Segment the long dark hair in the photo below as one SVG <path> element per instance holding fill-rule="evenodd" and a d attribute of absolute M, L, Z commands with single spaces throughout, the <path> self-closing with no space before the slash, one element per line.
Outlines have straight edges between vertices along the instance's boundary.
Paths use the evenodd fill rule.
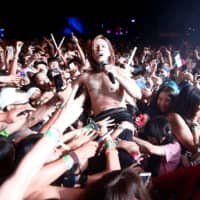
<path fill-rule="evenodd" d="M 176 112 L 182 116 L 183 118 L 188 119 L 192 119 L 195 115 L 198 109 L 199 109 L 200 101 L 200 89 L 197 88 L 197 87 L 190 85 L 185 87 L 181 90 L 181 91 L 176 100 L 175 106 L 174 108 L 174 112 Z"/>
<path fill-rule="evenodd" d="M 170 102 L 169 109 L 169 113 L 172 109 L 173 110 L 174 105 L 176 101 L 177 94 L 174 90 L 174 89 L 168 86 L 162 86 L 154 95 L 152 98 L 150 105 L 150 106 L 157 107 L 155 108 L 159 107 L 157 105 L 157 101 L 160 94 L 162 92 L 166 93 L 171 100 Z"/>
<path fill-rule="evenodd" d="M 0 185 L 4 180 L 6 177 L 12 173 L 14 168 L 13 169 L 15 158 L 15 149 L 14 145 L 11 141 L 4 137 L 0 135 Z"/>
<path fill-rule="evenodd" d="M 147 137 L 151 137 L 156 139 L 158 145 L 163 145 L 171 143 L 175 140 L 175 138 L 171 131 L 171 125 L 166 117 L 162 116 L 157 116 L 152 119 L 150 119 L 147 123 L 144 128 L 144 134 L 146 137 L 147 140 Z M 162 139 L 165 138 L 164 140 Z"/>

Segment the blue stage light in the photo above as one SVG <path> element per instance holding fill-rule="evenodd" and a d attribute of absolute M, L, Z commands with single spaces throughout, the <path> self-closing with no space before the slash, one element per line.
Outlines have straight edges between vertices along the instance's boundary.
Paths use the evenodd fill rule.
<path fill-rule="evenodd" d="M 68 20 L 68 25 L 71 29 L 76 31 L 82 34 L 84 33 L 84 27 L 82 22 L 79 18 L 75 17 L 71 17 L 67 18 Z"/>
<path fill-rule="evenodd" d="M 64 35 L 69 35 L 73 32 L 72 31 L 69 27 L 64 28 L 64 32 L 63 30 Z"/>

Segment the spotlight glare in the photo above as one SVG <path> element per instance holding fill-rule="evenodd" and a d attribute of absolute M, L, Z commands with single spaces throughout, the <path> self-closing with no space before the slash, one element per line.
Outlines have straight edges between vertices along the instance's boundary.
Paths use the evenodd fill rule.
<path fill-rule="evenodd" d="M 111 30 L 109 29 L 105 32 L 108 34 L 112 33 L 111 32 Z"/>
<path fill-rule="evenodd" d="M 131 19 L 131 23 L 135 23 L 135 19 Z"/>

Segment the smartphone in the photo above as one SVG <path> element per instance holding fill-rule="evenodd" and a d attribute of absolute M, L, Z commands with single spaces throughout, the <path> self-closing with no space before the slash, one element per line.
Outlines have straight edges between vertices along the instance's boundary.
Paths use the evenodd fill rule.
<path fill-rule="evenodd" d="M 139 175 L 141 178 L 145 186 L 149 186 L 147 185 L 151 182 L 150 181 L 152 175 L 151 172 L 142 172 L 144 173 L 139 173 Z"/>
<path fill-rule="evenodd" d="M 55 86 L 56 88 L 56 92 L 63 91 L 65 88 L 65 84 L 62 78 L 62 76 L 63 75 L 59 74 L 53 77 L 54 79 Z"/>
<path fill-rule="evenodd" d="M 178 53 L 175 57 L 174 55 L 175 65 L 179 68 L 183 65 L 182 62 L 180 54 Z"/>
<path fill-rule="evenodd" d="M 57 68 L 55 68 L 51 70 L 49 75 L 50 77 L 50 81 L 51 79 L 54 83 L 56 88 L 56 92 L 63 91 L 65 88 L 65 84 L 63 78 L 62 80 L 62 76 L 60 72 Z"/>
<path fill-rule="evenodd" d="M 96 122 L 91 118 L 89 118 L 88 121 L 88 125 L 93 129 L 97 131 L 101 130 L 100 129 L 100 128 Z"/>

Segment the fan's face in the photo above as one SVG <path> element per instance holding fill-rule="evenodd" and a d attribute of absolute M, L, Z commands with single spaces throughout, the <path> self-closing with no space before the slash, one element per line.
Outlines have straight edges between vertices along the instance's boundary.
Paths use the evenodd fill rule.
<path fill-rule="evenodd" d="M 93 56 L 94 60 L 98 63 L 107 62 L 110 56 L 110 52 L 109 47 L 106 41 L 102 39 L 96 39 L 94 42 L 93 49 L 92 47 Z"/>
<path fill-rule="evenodd" d="M 158 107 L 161 112 L 167 112 L 169 110 L 170 102 L 171 104 L 171 99 L 166 92 L 160 92 L 159 97 L 158 95 L 157 103 Z"/>

